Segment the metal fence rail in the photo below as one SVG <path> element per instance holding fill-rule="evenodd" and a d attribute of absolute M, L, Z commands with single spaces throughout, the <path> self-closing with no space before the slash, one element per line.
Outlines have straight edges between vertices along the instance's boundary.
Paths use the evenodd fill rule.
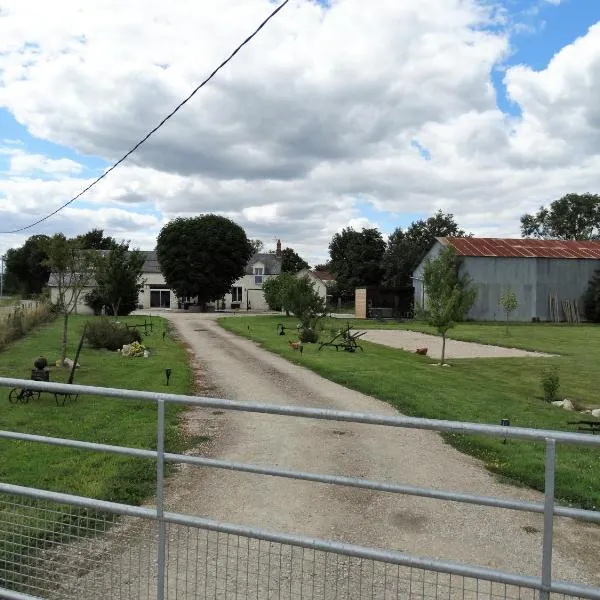
<path fill-rule="evenodd" d="M 243 402 L 209 398 L 0 378 L 0 387 L 15 387 L 149 401 L 157 403 L 157 451 L 2 431 L 0 438 L 48 444 L 157 460 L 156 507 L 138 507 L 0 483 L 0 529 L 8 540 L 0 552 L 0 589 L 0 598 L 106 599 L 108 588 L 119 598 L 304 598 L 308 599 L 351 598 L 544 598 L 569 596 L 600 600 L 600 588 L 551 580 L 553 516 L 564 516 L 600 523 L 600 512 L 554 505 L 555 444 L 559 442 L 600 447 L 600 437 L 539 430 Z M 529 577 L 485 568 L 411 556 L 402 553 L 280 533 L 164 511 L 164 464 L 180 463 L 467 503 L 544 514 L 544 526 L 541 577 Z M 541 441 L 546 444 L 544 504 L 439 490 L 325 474 L 317 474 L 164 452 L 164 418 L 165 402 L 260 413 Z M 41 530 L 49 532 L 43 537 L 33 535 Z"/>

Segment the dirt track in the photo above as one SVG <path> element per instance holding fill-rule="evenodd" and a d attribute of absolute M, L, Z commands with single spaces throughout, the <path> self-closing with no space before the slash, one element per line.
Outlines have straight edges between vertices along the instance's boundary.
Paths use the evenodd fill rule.
<path fill-rule="evenodd" d="M 232 472 L 185 467 L 170 481 L 167 496 L 168 509 L 236 523 L 402 551 L 413 554 L 492 567 L 530 575 L 539 575 L 542 517 L 538 515 Z M 541 494 L 497 483 L 477 461 L 450 448 L 434 433 L 245 413 L 221 414 L 217 411 L 190 410 L 185 425 L 193 433 L 211 435 L 211 445 L 200 450 L 225 459 L 309 471 L 353 476 L 488 495 L 541 500 Z M 268 598 L 271 590 L 280 590 L 272 597 L 362 598 L 360 578 L 382 592 L 364 593 L 364 597 L 387 598 L 399 593 L 400 579 L 394 584 L 388 571 L 369 567 L 367 575 L 344 559 L 330 558 L 329 567 L 315 556 L 237 539 L 170 529 L 169 568 L 169 598 L 191 598 L 198 587 L 205 586 L 210 597 L 230 598 L 235 590 L 241 597 Z M 173 313 L 168 315 L 195 356 L 200 373 L 200 388 L 203 393 L 236 399 L 392 414 L 396 413 L 389 405 L 342 387 L 260 349 L 254 343 L 223 331 L 209 315 Z M 600 585 L 597 560 L 600 543 L 600 529 L 556 518 L 554 577 Z M 142 598 L 155 584 L 140 565 L 140 573 L 124 576 L 91 574 L 78 580 L 76 588 L 86 590 L 86 597 L 107 598 L 107 589 L 130 589 L 127 598 Z M 152 564 L 154 553 L 151 531 L 129 536 L 129 545 L 140 543 L 132 552 Z M 442 592 L 447 598 L 461 593 L 459 588 Z M 92 593 L 91 580 L 104 582 Z M 423 593 L 411 591 L 405 597 L 422 597 Z M 414 581 L 424 575 L 410 574 Z M 475 590 L 464 597 L 477 597 Z M 124 555 L 115 564 L 123 565 Z M 132 548 L 127 550 L 131 564 Z"/>

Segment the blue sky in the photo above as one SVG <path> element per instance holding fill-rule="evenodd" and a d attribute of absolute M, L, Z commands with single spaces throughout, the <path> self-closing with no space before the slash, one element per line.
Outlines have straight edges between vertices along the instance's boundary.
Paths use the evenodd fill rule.
<path fill-rule="evenodd" d="M 519 106 L 513 104 L 507 99 L 503 83 L 504 69 L 513 65 L 524 64 L 536 70 L 543 70 L 559 50 L 587 32 L 589 27 L 600 20 L 600 0 L 503 0 L 502 5 L 506 13 L 508 26 L 511 32 L 511 54 L 503 65 L 499 65 L 492 73 L 492 80 L 496 89 L 498 107 L 507 114 L 518 117 L 520 113 Z M 32 136 L 7 110 L 0 108 L 0 139 L 4 147 L 20 148 L 30 154 L 38 154 L 52 158 L 68 158 L 84 165 L 86 170 L 80 175 L 87 177 L 98 175 L 108 164 L 98 157 L 83 156 L 71 149 Z M 357 204 L 358 216 L 379 224 L 384 232 L 391 232 L 396 225 L 405 226 L 417 218 L 429 216 L 430 212 L 422 214 L 415 212 L 397 214 L 379 211 L 365 199 Z M 412 148 L 425 162 L 431 159 L 430 151 L 417 140 L 413 140 Z M 10 157 L 5 151 L 0 156 L 0 177 L 8 169 Z M 154 213 L 153 206 L 149 203 L 136 207 L 134 211 Z M 42 179 L 47 176 L 41 173 L 30 174 Z M 326 0 L 314 0 L 326 5 Z M 78 204 L 85 207 L 85 199 Z"/>

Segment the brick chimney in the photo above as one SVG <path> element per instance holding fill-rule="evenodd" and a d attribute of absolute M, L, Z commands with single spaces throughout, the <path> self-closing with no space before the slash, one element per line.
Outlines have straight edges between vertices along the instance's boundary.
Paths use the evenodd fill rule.
<path fill-rule="evenodd" d="M 276 245 L 276 255 L 277 257 L 281 257 L 282 253 L 281 242 L 282 241 L 278 239 Z"/>

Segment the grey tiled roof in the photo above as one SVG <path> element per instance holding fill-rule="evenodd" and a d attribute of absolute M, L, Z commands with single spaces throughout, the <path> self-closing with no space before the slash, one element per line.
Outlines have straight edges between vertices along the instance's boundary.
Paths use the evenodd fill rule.
<path fill-rule="evenodd" d="M 253 268 L 256 263 L 259 262 L 263 263 L 265 267 L 264 275 L 277 275 L 281 273 L 282 258 L 273 253 L 256 253 L 249 261 L 246 267 L 246 274 L 253 274 Z"/>
<path fill-rule="evenodd" d="M 161 271 L 156 251 L 154 250 L 152 251 L 142 251 L 144 258 L 143 273 L 161 273 Z"/>

